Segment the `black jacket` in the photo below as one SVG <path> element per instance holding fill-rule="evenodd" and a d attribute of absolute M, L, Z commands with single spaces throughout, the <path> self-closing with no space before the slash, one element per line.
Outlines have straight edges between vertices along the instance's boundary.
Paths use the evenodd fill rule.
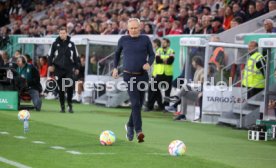
<path fill-rule="evenodd" d="M 50 66 L 54 65 L 55 69 L 55 74 L 65 74 L 72 73 L 74 69 L 79 69 L 80 60 L 78 54 L 77 50 L 74 43 L 71 41 L 69 36 L 66 37 L 68 38 L 64 41 L 59 38 L 61 37 L 58 37 L 54 43 L 53 43 L 49 52 L 48 62 L 49 66 Z"/>
<path fill-rule="evenodd" d="M 190 28 L 186 27 L 184 30 L 183 34 L 190 34 Z M 193 28 L 191 34 L 195 34 L 195 28 Z"/>

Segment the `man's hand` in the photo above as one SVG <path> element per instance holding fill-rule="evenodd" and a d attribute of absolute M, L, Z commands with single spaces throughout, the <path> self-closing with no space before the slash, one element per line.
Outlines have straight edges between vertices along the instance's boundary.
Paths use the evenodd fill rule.
<path fill-rule="evenodd" d="M 150 67 L 149 63 L 147 63 L 143 65 L 143 69 L 147 71 L 151 68 Z"/>
<path fill-rule="evenodd" d="M 55 69 L 54 66 L 49 66 L 48 68 L 49 72 L 54 72 Z"/>
<path fill-rule="evenodd" d="M 118 69 L 116 68 L 114 68 L 112 72 L 112 76 L 115 80 L 116 79 L 119 77 L 118 74 Z"/>

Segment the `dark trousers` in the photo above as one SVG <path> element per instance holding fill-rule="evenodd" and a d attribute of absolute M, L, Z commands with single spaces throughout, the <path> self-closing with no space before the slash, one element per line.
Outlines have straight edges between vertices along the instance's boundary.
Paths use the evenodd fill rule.
<path fill-rule="evenodd" d="M 257 94 L 263 90 L 263 88 L 252 88 L 248 87 L 248 91 L 249 90 L 247 94 L 247 99 L 248 99 L 252 97 Z M 247 86 L 242 86 L 245 87 Z"/>
<path fill-rule="evenodd" d="M 73 74 L 60 74 L 57 76 L 58 80 L 57 78 L 57 83 L 59 88 L 58 92 L 59 94 L 59 99 L 61 108 L 64 108 L 65 106 L 65 92 L 66 90 L 67 96 L 67 104 L 68 106 L 72 106 L 72 100 L 74 88 L 74 82 L 72 75 Z M 71 80 L 73 83 L 69 86 L 64 87 L 66 86 L 64 85 L 68 85 L 70 84 L 68 80 Z M 62 83 L 62 79 L 65 79 L 63 78 L 67 78 L 63 84 Z M 65 90 L 63 90 L 64 88 Z"/>
<path fill-rule="evenodd" d="M 123 77 L 125 82 L 127 83 L 128 89 L 128 93 L 130 98 L 131 106 L 131 113 L 129 118 L 128 125 L 129 127 L 133 127 L 135 129 L 136 133 L 138 133 L 142 131 L 142 126 L 141 109 L 143 104 L 146 87 L 146 86 L 148 82 L 148 77 L 147 73 L 140 75 L 132 75 L 125 73 L 124 73 Z M 140 88 L 140 89 L 138 88 L 139 86 Z"/>
<path fill-rule="evenodd" d="M 155 78 L 153 78 L 153 81 L 156 81 L 156 82 L 154 82 L 149 85 L 148 94 L 148 99 L 147 106 L 149 110 L 153 110 L 154 106 L 154 103 L 157 101 L 159 108 L 162 109 L 164 108 L 163 104 L 162 97 L 160 90 L 155 90 L 158 88 L 158 84 L 157 82 Z"/>
<path fill-rule="evenodd" d="M 162 103 L 162 97 L 160 85 L 161 87 L 165 87 L 163 83 L 166 82 L 168 87 L 169 88 L 165 90 L 165 95 L 166 97 L 170 97 L 170 95 L 172 87 L 172 76 L 161 75 L 157 75 L 154 79 L 155 82 L 156 80 L 156 83 L 154 83 L 154 90 L 150 87 L 149 89 L 148 102 L 147 106 L 149 109 L 153 109 L 155 101 L 157 101 L 159 106 L 159 108 L 163 109 L 164 107 L 169 105 L 169 102 L 166 102 Z M 151 86 L 153 85 L 149 85 Z"/>

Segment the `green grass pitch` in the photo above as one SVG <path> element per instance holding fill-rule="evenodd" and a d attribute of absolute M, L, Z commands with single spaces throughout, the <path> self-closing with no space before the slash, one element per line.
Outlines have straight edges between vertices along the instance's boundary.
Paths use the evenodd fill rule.
<path fill-rule="evenodd" d="M 146 136 L 144 143 L 139 144 L 135 141 L 131 142 L 126 141 L 125 134 L 124 125 L 128 118 L 130 109 L 124 108 L 118 108 L 114 109 L 91 105 L 86 105 L 78 104 L 74 105 L 75 114 L 64 113 L 66 114 L 59 113 L 59 108 L 58 101 L 51 101 L 43 100 L 43 107 L 41 112 L 31 112 L 30 131 L 26 134 L 23 133 L 23 123 L 17 119 L 17 112 L 11 111 L 0 111 L 0 132 L 9 132 L 8 136 L 0 134 L 0 157 L 34 168 L 102 168 L 110 167 L 115 168 L 136 168 L 140 167 L 147 168 L 174 168 L 184 167 L 191 168 L 273 168 L 276 164 L 276 141 L 271 141 L 265 142 L 261 141 L 257 142 L 247 140 L 247 131 L 214 125 L 185 122 L 173 122 L 171 114 L 156 112 L 147 113 L 143 112 L 143 130 Z M 177 139 L 184 141 L 187 147 L 187 151 L 185 155 L 181 157 L 173 157 L 168 155 L 167 148 L 170 142 Z M 104 130 L 112 130 L 116 135 L 116 143 L 112 146 L 101 146 L 99 142 L 99 135 Z M 15 167 L 0 160 L 0 168 L 6 168 Z M 66 149 L 56 150 L 50 148 L 52 146 L 61 146 Z M 82 153 L 79 155 L 71 154 L 65 151 L 77 151 Z M 17 139 L 13 136 L 25 136 L 27 139 Z M 46 144 L 34 144 L 33 141 L 42 141 Z"/>

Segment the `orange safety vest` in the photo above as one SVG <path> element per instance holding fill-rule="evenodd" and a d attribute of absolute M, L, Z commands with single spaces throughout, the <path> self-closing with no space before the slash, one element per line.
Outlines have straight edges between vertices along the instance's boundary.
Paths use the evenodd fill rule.
<path fill-rule="evenodd" d="M 219 52 L 223 52 L 224 54 L 224 48 L 222 47 L 217 47 L 213 52 L 213 54 L 210 59 L 209 62 L 209 63 L 213 63 L 217 66 L 221 65 L 220 64 L 217 59 L 217 58 L 219 54 Z M 225 62 L 225 56 L 223 59 L 223 65 Z"/>

